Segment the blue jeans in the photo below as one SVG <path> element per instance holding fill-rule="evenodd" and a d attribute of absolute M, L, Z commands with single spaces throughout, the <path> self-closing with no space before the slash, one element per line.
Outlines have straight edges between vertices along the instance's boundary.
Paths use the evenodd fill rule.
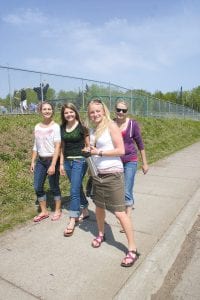
<path fill-rule="evenodd" d="M 47 175 L 48 177 L 50 188 L 54 196 L 54 200 L 61 200 L 61 194 L 59 184 L 59 175 L 60 177 L 59 168 L 59 163 L 58 161 L 55 167 L 55 174 L 50 176 L 49 177 L 47 173 L 49 166 L 50 168 L 51 163 L 51 159 L 42 160 L 39 158 L 36 163 L 34 171 L 34 187 L 37 198 L 38 201 L 42 201 L 46 200 L 46 194 L 44 190 L 44 184 L 47 177 Z"/>
<path fill-rule="evenodd" d="M 128 206 L 133 206 L 134 202 L 134 196 L 133 191 L 135 176 L 137 169 L 137 167 L 138 163 L 136 162 L 125 162 L 127 163 L 123 163 L 124 168 L 124 172 L 125 190 L 125 205 Z"/>
<path fill-rule="evenodd" d="M 64 161 L 64 165 L 66 173 L 71 184 L 70 191 L 70 202 L 69 213 L 70 217 L 77 218 L 79 217 L 80 213 L 80 209 L 86 208 L 88 206 L 88 202 L 84 192 L 83 189 L 82 182 L 85 174 L 87 170 L 87 164 L 85 158 L 79 158 L 75 159 L 67 159 Z"/>

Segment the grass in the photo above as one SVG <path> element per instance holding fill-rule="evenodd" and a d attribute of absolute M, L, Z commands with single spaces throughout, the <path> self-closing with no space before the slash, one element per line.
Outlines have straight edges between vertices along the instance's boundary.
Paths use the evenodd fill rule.
<path fill-rule="evenodd" d="M 40 121 L 39 115 L 20 115 L 18 116 L 0 116 L 0 162 L 1 166 L 0 173 L 0 205 L 1 209 L 0 220 L 0 232 L 4 231 L 29 220 L 35 215 L 35 196 L 33 188 L 33 176 L 29 171 L 33 141 L 33 131 L 35 124 Z M 136 118 L 140 125 L 144 141 L 149 164 L 158 160 L 200 140 L 200 122 L 188 120 L 166 119 L 159 119 L 139 117 Z M 69 185 L 66 178 L 61 177 L 60 183 L 63 196 L 68 196 L 69 192 Z M 59 114 L 55 116 L 56 121 L 60 122 Z M 84 181 L 85 184 L 87 176 Z M 48 184 L 46 188 L 48 191 Z"/>

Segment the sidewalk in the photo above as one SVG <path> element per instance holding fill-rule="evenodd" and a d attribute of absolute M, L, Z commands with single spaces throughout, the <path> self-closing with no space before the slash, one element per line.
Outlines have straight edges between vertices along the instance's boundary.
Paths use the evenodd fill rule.
<path fill-rule="evenodd" d="M 200 141 L 150 166 L 150 172 L 144 176 L 140 170 L 137 174 L 135 186 L 136 202 L 136 208 L 133 212 L 136 238 L 138 249 L 141 254 L 140 258 L 132 268 L 121 268 L 120 264 L 126 250 L 126 242 L 125 235 L 119 232 L 119 225 L 113 214 L 107 213 L 106 218 L 106 241 L 100 248 L 95 249 L 90 246 L 92 240 L 97 231 L 93 204 L 90 200 L 90 218 L 77 226 L 73 236 L 67 239 L 62 235 L 67 222 L 67 210 L 63 210 L 63 215 L 60 221 L 52 222 L 49 218 L 38 224 L 31 222 L 24 226 L 15 229 L 0 236 L 0 300 L 30 300 L 34 299 L 57 300 L 80 299 L 88 300 L 97 299 L 123 299 L 127 300 L 132 299 L 140 300 L 150 299 L 151 295 L 158 289 L 175 259 L 186 236 L 195 221 L 200 209 Z"/>

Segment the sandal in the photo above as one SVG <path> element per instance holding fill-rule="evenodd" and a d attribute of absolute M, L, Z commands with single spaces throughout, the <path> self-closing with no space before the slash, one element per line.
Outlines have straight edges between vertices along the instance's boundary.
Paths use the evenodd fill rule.
<path fill-rule="evenodd" d="M 102 242 L 106 241 L 105 240 L 105 235 L 102 236 L 100 235 L 98 236 L 94 239 L 93 238 L 92 244 L 91 244 L 93 248 L 97 248 L 101 246 Z"/>
<path fill-rule="evenodd" d="M 73 235 L 75 227 L 75 226 L 72 228 L 67 227 L 64 231 L 64 233 L 63 233 L 65 237 L 69 237 Z"/>
<path fill-rule="evenodd" d="M 89 214 L 85 216 L 81 215 L 79 216 L 78 220 L 79 222 L 84 221 L 84 220 L 89 218 Z"/>
<path fill-rule="evenodd" d="M 49 214 L 43 214 L 41 215 L 42 214 L 35 216 L 33 220 L 35 222 L 39 222 L 49 217 Z"/>
<path fill-rule="evenodd" d="M 128 251 L 125 257 L 122 261 L 121 266 L 124 267 L 129 267 L 133 266 L 133 265 L 139 257 L 140 255 L 141 254 L 137 252 L 137 248 L 134 252 L 134 250 L 130 251 Z"/>
<path fill-rule="evenodd" d="M 62 214 L 61 212 L 57 212 L 53 214 L 51 218 L 52 221 L 56 221 L 59 220 Z"/>

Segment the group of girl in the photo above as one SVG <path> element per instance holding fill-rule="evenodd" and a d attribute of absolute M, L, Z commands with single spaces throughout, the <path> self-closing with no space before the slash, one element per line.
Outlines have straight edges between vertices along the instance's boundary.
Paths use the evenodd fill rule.
<path fill-rule="evenodd" d="M 34 222 L 38 222 L 49 217 L 46 201 L 46 197 L 44 189 L 44 185 L 47 175 L 49 180 L 49 184 L 55 200 L 55 211 L 51 218 L 52 222 L 58 220 L 61 216 L 61 193 L 59 185 L 59 175 L 67 175 L 70 182 L 70 192 L 69 221 L 63 235 L 68 237 L 73 235 L 76 223 L 89 217 L 88 202 L 83 189 L 82 182 L 87 169 L 87 163 L 82 151 L 89 151 L 93 159 L 98 171 L 98 175 L 92 178 L 93 198 L 96 208 L 96 217 L 98 229 L 98 234 L 93 240 L 91 245 L 95 248 L 99 248 L 106 238 L 104 229 L 106 209 L 115 214 L 121 225 L 121 232 L 125 232 L 128 243 L 128 251 L 120 265 L 124 267 L 129 267 L 133 265 L 139 256 L 135 242 L 131 216 L 131 211 L 134 205 L 133 190 L 134 179 L 137 167 L 138 158 L 135 143 L 141 154 L 143 171 L 146 175 L 148 168 L 144 147 L 140 131 L 137 122 L 127 117 L 128 107 L 126 103 L 122 100 L 116 103 L 116 116 L 115 121 L 111 119 L 109 111 L 105 104 L 100 99 L 93 99 L 88 104 L 88 112 L 89 126 L 83 125 L 76 107 L 71 102 L 62 106 L 61 113 L 61 126 L 54 122 L 53 117 L 54 110 L 51 103 L 45 102 L 41 104 L 40 111 L 43 121 L 35 126 L 34 136 L 35 138 L 32 157 L 31 170 L 34 174 L 34 187 L 40 206 L 41 212 L 34 218 Z"/>

